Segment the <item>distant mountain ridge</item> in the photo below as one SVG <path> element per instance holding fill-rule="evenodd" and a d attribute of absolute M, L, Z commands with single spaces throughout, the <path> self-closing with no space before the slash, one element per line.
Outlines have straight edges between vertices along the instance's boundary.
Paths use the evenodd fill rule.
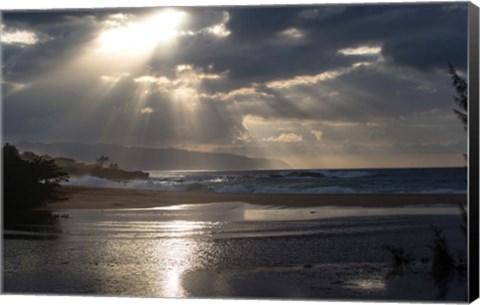
<path fill-rule="evenodd" d="M 117 163 L 121 168 L 132 170 L 237 170 L 260 169 L 282 169 L 289 168 L 289 165 L 280 160 L 261 158 L 252 158 L 233 154 L 223 153 L 216 153 L 196 152 L 172 148 L 163 148 L 129 147 L 113 144 L 88 144 L 63 142 L 47 143 L 41 143 L 21 142 L 14 145 L 22 151 L 31 151 L 38 154 L 45 154 L 55 157 L 66 157 L 85 162 L 94 162 L 99 156 L 104 155 L 109 157 L 111 162 Z"/>

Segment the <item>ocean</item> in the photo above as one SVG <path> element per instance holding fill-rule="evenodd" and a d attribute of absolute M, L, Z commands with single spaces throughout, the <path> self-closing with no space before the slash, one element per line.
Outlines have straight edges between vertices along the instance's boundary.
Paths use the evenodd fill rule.
<path fill-rule="evenodd" d="M 440 194 L 467 194 L 467 168 L 458 168 L 421 168 L 399 169 L 351 169 L 329 170 L 316 169 L 306 170 L 265 170 L 243 171 L 150 171 L 150 179 L 119 182 L 89 176 L 73 177 L 67 184 L 105 187 L 159 190 L 208 192 L 227 193 L 266 193 L 299 194 Z"/>

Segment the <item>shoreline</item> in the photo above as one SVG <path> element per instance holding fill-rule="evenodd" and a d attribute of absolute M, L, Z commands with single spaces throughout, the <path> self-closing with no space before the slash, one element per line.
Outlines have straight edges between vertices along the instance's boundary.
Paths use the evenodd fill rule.
<path fill-rule="evenodd" d="M 451 205 L 466 204 L 467 194 L 269 194 L 235 193 L 189 192 L 109 188 L 78 186 L 64 186 L 61 188 L 70 195 L 70 199 L 63 202 L 49 203 L 46 208 L 52 210 L 77 209 L 117 209 L 161 207 L 184 204 L 200 204 L 224 202 L 244 202 L 252 204 L 274 206 L 285 208 L 333 206 L 350 207 L 402 207 L 414 205 L 424 205 L 447 204 Z"/>

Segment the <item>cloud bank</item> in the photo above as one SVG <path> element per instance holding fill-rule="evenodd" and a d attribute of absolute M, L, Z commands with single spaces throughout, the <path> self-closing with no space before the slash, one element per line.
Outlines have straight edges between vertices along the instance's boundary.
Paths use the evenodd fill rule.
<path fill-rule="evenodd" d="M 2 28 L 4 139 L 13 142 L 25 140 L 43 142 L 60 141 L 185 148 L 191 150 L 234 153 L 255 157 L 271 157 L 283 160 L 295 167 L 314 167 L 449 166 L 463 164 L 462 153 L 466 151 L 466 136 L 452 112 L 454 91 L 446 68 L 449 61 L 465 76 L 467 63 L 467 4 L 404 4 L 399 5 L 331 5 L 284 7 L 201 8 L 92 10 L 18 13 L 4 13 Z"/>

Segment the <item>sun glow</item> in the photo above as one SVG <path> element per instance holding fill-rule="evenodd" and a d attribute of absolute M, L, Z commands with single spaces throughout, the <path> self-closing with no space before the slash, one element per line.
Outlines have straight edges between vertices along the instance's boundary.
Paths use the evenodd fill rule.
<path fill-rule="evenodd" d="M 98 50 L 105 53 L 122 52 L 136 53 L 149 51 L 161 43 L 166 43 L 170 41 L 179 34 L 178 29 L 185 18 L 186 14 L 181 11 L 168 10 L 156 14 L 146 18 L 142 21 L 127 21 L 121 24 L 115 23 L 113 28 L 111 25 L 106 29 L 98 36 Z M 125 21 L 126 17 L 121 20 Z"/>

